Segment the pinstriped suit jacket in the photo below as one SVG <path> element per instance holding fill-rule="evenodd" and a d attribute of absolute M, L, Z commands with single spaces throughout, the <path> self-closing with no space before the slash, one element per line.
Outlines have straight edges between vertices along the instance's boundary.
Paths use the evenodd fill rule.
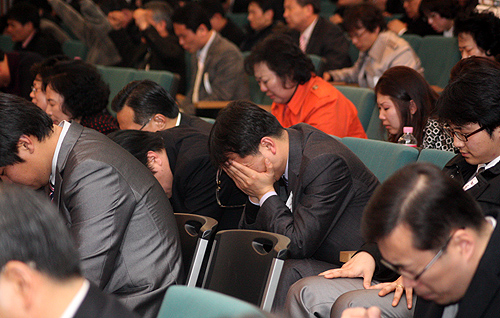
<path fill-rule="evenodd" d="M 286 129 L 289 135 L 288 188 L 293 194 L 292 211 L 288 209 L 284 202 L 277 196 L 270 196 L 260 208 L 248 202 L 239 227 L 268 231 L 284 235 L 291 239 L 288 257 L 296 259 L 311 258 L 340 266 L 339 253 L 343 250 L 358 250 L 362 244 L 360 225 L 362 211 L 379 182 L 372 172 L 345 146 L 339 141 L 307 124 L 299 124 Z"/>
<path fill-rule="evenodd" d="M 63 216 L 79 251 L 83 275 L 106 293 L 114 294 L 127 307 L 144 317 L 156 317 L 167 287 L 182 281 L 182 270 L 179 238 L 175 219 L 169 202 L 163 190 L 150 171 L 129 153 L 103 135 L 76 123 L 72 123 L 62 143 L 57 162 L 54 200 Z"/>

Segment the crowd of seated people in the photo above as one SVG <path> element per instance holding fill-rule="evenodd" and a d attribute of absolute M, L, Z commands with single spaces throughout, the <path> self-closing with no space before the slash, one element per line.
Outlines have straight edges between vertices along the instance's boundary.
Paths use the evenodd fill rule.
<path fill-rule="evenodd" d="M 41 207 L 55 205 L 78 251 L 80 264 L 73 263 L 72 289 L 110 303 L 119 316 L 156 317 L 167 287 L 185 282 L 174 212 L 210 216 L 219 222 L 218 230 L 241 228 L 273 232 L 287 236 L 291 241 L 272 309 L 278 316 L 303 317 L 340 317 L 344 308 L 378 306 L 369 313 L 406 317 L 434 317 L 428 309 L 468 315 L 471 311 L 472 289 L 486 274 L 469 267 L 451 281 L 432 279 L 436 264 L 467 235 L 481 237 L 475 260 L 491 258 L 489 223 L 480 222 L 474 233 L 467 224 L 436 235 L 439 243 L 424 247 L 409 245 L 418 257 L 411 266 L 400 262 L 411 259 L 392 239 L 395 232 L 411 238 L 415 228 L 397 225 L 380 234 L 370 225 L 385 209 L 368 209 L 381 200 L 379 181 L 360 159 L 334 136 L 367 138 L 355 105 L 334 86 L 342 82 L 374 90 L 381 128 L 387 132 L 387 142 L 397 142 L 405 126 L 411 126 L 419 147 L 457 152 L 440 175 L 430 167 L 409 166 L 408 171 L 444 184 L 436 193 L 454 187 L 462 191 L 454 197 L 479 204 L 471 213 L 498 217 L 497 165 L 500 159 L 498 104 L 500 72 L 499 49 L 500 20 L 492 14 L 472 12 L 474 1 L 405 0 L 399 9 L 379 0 L 346 6 L 340 27 L 321 16 L 319 0 L 252 0 L 246 3 L 249 24 L 240 30 L 224 10 L 227 4 L 212 0 L 195 3 L 152 1 L 137 4 L 114 0 L 67 2 L 59 0 L 47 0 L 62 22 L 88 48 L 87 60 L 73 60 L 61 54 L 61 43 L 52 35 L 45 34 L 31 4 L 17 3 L 6 16 L 6 32 L 14 42 L 13 52 L 0 52 L 0 179 L 40 190 L 31 200 Z M 463 58 L 452 71 L 449 84 L 439 96 L 426 81 L 419 57 L 401 35 L 411 33 L 455 35 Z M 181 76 L 180 96 L 174 96 L 152 80 L 132 81 L 113 97 L 96 64 L 169 71 Z M 26 261 L 6 261 L 0 276 L 0 289 L 13 268 L 50 282 L 53 274 Z M 202 101 L 230 102 L 211 123 L 195 115 Z M 269 112 L 250 101 L 250 76 L 255 77 L 261 91 L 273 100 Z M 433 298 L 432 290 L 457 287 L 455 298 Z M 0 187 L 0 206 L 11 193 L 30 190 Z M 318 55 L 326 67 L 318 74 L 308 54 Z M 340 251 L 358 251 L 344 266 L 340 260 Z M 361 52 L 357 61 L 350 61 L 349 40 Z M 389 13 L 401 13 L 403 7 L 407 16 L 387 22 Z M 388 183 L 402 191 L 401 174 Z M 417 178 L 410 190 L 426 185 Z M 485 316 L 498 312 L 484 305 Z M 68 276 L 57 282 L 64 285 Z"/>

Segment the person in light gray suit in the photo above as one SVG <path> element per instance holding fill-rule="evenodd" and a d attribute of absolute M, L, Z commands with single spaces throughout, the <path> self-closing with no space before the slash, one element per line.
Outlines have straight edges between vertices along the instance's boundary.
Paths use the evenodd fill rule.
<path fill-rule="evenodd" d="M 190 3 L 175 10 L 172 18 L 174 31 L 178 38 L 181 46 L 191 54 L 191 74 L 186 97 L 181 103 L 181 107 L 186 113 L 193 114 L 195 110 L 193 104 L 199 101 L 228 101 L 240 99 L 250 99 L 248 80 L 244 70 L 243 57 L 237 46 L 221 36 L 211 28 L 208 16 L 198 3 Z"/>
<path fill-rule="evenodd" d="M 0 94 L 0 174 L 3 180 L 25 185 L 37 189 L 45 187 L 49 196 L 59 209 L 76 243 L 81 260 L 83 275 L 106 293 L 113 294 L 126 306 L 143 317 L 156 317 L 165 292 L 168 286 L 181 282 L 183 278 L 179 237 L 171 206 L 160 185 L 147 169 L 129 153 L 98 132 L 85 128 L 77 123 L 63 122 L 57 127 L 42 110 L 30 102 L 12 95 Z"/>

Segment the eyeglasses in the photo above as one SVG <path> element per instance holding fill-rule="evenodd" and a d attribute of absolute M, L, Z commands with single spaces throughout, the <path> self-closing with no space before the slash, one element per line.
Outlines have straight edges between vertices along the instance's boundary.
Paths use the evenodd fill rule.
<path fill-rule="evenodd" d="M 41 89 L 34 87 L 36 86 L 31 86 L 31 90 L 34 94 L 35 93 Z"/>
<path fill-rule="evenodd" d="M 478 129 L 470 133 L 466 134 L 461 133 L 454 130 L 451 127 L 447 126 L 446 125 L 445 130 L 452 138 L 455 137 L 459 140 L 463 142 L 467 142 L 469 137 L 486 129 L 486 127 L 485 126 Z"/>
<path fill-rule="evenodd" d="M 367 31 L 368 30 L 364 28 L 360 31 L 356 32 L 352 32 L 348 33 L 348 36 L 349 40 L 356 39 L 354 38 L 358 39 L 362 37 Z"/>
<path fill-rule="evenodd" d="M 145 126 L 149 124 L 149 123 L 152 119 L 154 116 L 150 117 L 148 121 L 142 125 L 140 129 L 139 128 L 140 132 Z"/>
<path fill-rule="evenodd" d="M 216 198 L 218 205 L 222 208 L 238 208 L 245 207 L 245 204 L 240 205 L 236 205 L 228 206 L 222 204 L 220 199 L 220 195 L 219 193 L 221 189 L 221 182 L 220 178 L 222 171 L 222 170 L 220 167 L 217 171 L 216 178 L 216 186 L 217 184 L 216 191 Z"/>
<path fill-rule="evenodd" d="M 398 274 L 406 277 L 414 281 L 417 281 L 442 255 L 443 254 L 455 232 L 453 232 L 447 240 L 443 246 L 431 260 L 418 274 L 413 274 L 409 272 L 406 271 L 403 267 L 398 265 L 398 266 L 394 265 L 383 259 L 381 259 L 381 263 L 385 266 Z"/>

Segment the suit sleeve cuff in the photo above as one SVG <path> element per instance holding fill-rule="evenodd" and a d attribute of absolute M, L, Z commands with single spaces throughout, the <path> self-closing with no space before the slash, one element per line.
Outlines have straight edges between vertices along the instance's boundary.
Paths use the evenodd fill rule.
<path fill-rule="evenodd" d="M 261 207 L 264 203 L 270 196 L 276 195 L 278 194 L 274 191 L 270 191 L 268 192 L 262 196 L 263 197 L 259 200 L 259 204 Z"/>

